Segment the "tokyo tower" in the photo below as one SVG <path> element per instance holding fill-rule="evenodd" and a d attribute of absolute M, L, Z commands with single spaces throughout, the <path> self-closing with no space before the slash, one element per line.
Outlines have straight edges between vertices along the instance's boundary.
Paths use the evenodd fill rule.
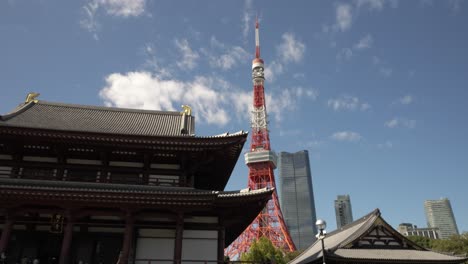
<path fill-rule="evenodd" d="M 245 161 L 249 169 L 248 183 L 248 187 L 252 190 L 260 189 L 265 187 L 276 188 L 273 170 L 276 168 L 276 154 L 271 150 L 269 137 L 264 88 L 264 62 L 260 57 L 259 32 L 259 24 L 257 19 L 256 23 L 255 34 L 256 49 L 255 58 L 252 62 L 253 96 L 253 109 L 251 119 L 251 136 L 250 152 L 245 154 Z M 232 259 L 240 258 L 241 254 L 249 251 L 252 241 L 264 236 L 270 240 L 275 246 L 287 251 L 294 251 L 295 247 L 285 224 L 280 207 L 276 190 L 271 199 L 255 219 L 233 243 L 225 249 L 225 253 Z"/>

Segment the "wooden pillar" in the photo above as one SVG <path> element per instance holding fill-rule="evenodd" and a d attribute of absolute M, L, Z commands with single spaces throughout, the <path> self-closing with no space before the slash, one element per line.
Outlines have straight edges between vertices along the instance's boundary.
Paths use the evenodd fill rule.
<path fill-rule="evenodd" d="M 183 227 L 184 217 L 183 213 L 178 213 L 176 221 L 176 234 L 175 238 L 174 255 L 174 264 L 179 264 L 181 263 L 182 253 L 182 249 L 183 231 Z"/>
<path fill-rule="evenodd" d="M 72 240 L 73 230 L 74 220 L 72 214 L 68 211 L 66 215 L 66 221 L 67 219 L 66 225 L 64 229 L 64 235 L 63 237 L 61 251 L 59 260 L 59 264 L 64 264 L 69 263 L 69 259 L 68 258 L 70 254 L 69 250 L 70 250 Z"/>
<path fill-rule="evenodd" d="M 0 254 L 5 252 L 7 248 L 9 240 L 10 240 L 12 228 L 13 228 L 13 219 L 11 215 L 6 214 L 5 219 L 5 224 L 4 224 L 0 240 Z"/>
<path fill-rule="evenodd" d="M 224 257 L 225 239 L 225 228 L 223 224 L 221 222 L 220 224 L 218 231 L 218 253 L 218 263 L 223 263 L 224 261 Z M 220 223 L 221 221 L 220 219 Z"/>
<path fill-rule="evenodd" d="M 132 244 L 133 237 L 134 223 L 134 219 L 132 214 L 131 213 L 127 213 L 126 217 L 126 221 L 122 249 L 118 263 L 119 264 L 124 264 L 128 263 L 128 259 L 129 257 Z"/>

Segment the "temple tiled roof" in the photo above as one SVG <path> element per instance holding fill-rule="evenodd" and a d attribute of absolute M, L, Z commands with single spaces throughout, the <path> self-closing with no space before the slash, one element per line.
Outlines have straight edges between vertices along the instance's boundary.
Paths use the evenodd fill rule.
<path fill-rule="evenodd" d="M 334 263 L 339 262 L 359 263 L 371 261 L 377 261 L 380 263 L 447 263 L 463 263 L 467 258 L 447 255 L 431 251 L 419 246 L 394 230 L 381 216 L 379 209 L 377 209 L 367 215 L 341 228 L 327 234 L 324 240 L 325 256 Z M 368 245 L 359 249 L 359 242 L 371 233 L 376 227 L 381 230 L 387 230 L 387 234 L 391 234 L 395 240 L 401 242 L 401 246 L 397 247 L 394 246 Z M 323 255 L 321 241 L 318 240 L 296 258 L 288 264 L 292 264 L 321 263 Z"/>
<path fill-rule="evenodd" d="M 36 102 L 32 101 L 28 103 L 22 104 L 11 112 L 5 115 L 0 115 L 0 126 L 6 126 L 26 128 L 43 129 L 65 131 L 101 133 L 142 136 L 193 136 L 195 132 L 194 116 L 187 116 L 186 129 L 186 133 L 181 133 L 181 125 L 183 116 L 180 112 L 172 111 L 156 111 L 129 109 L 98 106 L 91 106 L 40 101 Z"/>
<path fill-rule="evenodd" d="M 229 244 L 242 233 L 242 232 L 269 200 L 274 190 L 273 188 L 266 188 L 248 191 L 222 191 L 202 190 L 184 187 L 170 187 L 135 185 L 56 181 L 19 179 L 0 179 L 0 208 L 6 208 L 19 199 L 26 204 L 34 204 L 38 202 L 42 205 L 47 204 L 57 205 L 62 203 L 80 208 L 85 208 L 91 204 L 95 206 L 103 206 L 107 208 L 119 208 L 123 206 L 132 208 L 145 209 L 172 210 L 189 208 L 192 213 L 198 212 L 213 215 L 213 212 L 222 217 L 226 226 L 225 243 Z"/>
<path fill-rule="evenodd" d="M 150 194 L 169 195 L 210 196 L 223 199 L 245 197 L 261 195 L 271 192 L 274 189 L 266 188 L 255 190 L 226 191 L 204 190 L 188 187 L 174 187 L 143 185 L 122 184 L 82 182 L 66 181 L 36 180 L 28 179 L 0 178 L 0 193 L 2 189 L 23 190 L 27 190 L 64 191 L 97 192 L 105 194 L 108 193 L 131 194 Z"/>
<path fill-rule="evenodd" d="M 381 249 L 338 249 L 332 253 L 333 255 L 338 257 L 350 259 L 373 260 L 396 260 L 419 261 L 423 260 L 426 261 L 445 261 L 450 260 L 459 261 L 463 261 L 464 258 L 459 257 L 455 256 L 451 256 L 431 251 L 425 250 L 418 250 L 396 249 L 391 250 Z"/>

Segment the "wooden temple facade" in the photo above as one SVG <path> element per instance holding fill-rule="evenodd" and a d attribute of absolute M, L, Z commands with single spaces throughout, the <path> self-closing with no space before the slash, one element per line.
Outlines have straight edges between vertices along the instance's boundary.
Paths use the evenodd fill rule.
<path fill-rule="evenodd" d="M 367 215 L 326 235 L 323 241 L 324 243 L 322 248 L 322 240 L 318 240 L 296 258 L 287 264 L 290 264 L 371 264 L 376 263 L 389 264 L 461 264 L 468 260 L 467 256 L 463 257 L 448 255 L 431 251 L 418 245 L 407 238 L 391 227 L 381 216 L 380 210 L 377 209 Z"/>
<path fill-rule="evenodd" d="M 220 262 L 224 259 L 224 250 L 250 223 L 271 197 L 272 189 L 249 191 L 223 191 L 240 154 L 247 137 L 245 132 L 206 137 L 195 136 L 195 120 L 188 107 L 183 112 L 151 111 L 52 103 L 30 98 L 10 113 L 0 116 L 0 253 L 4 253 L 6 263 L 20 263 L 26 259 L 37 259 L 42 263 L 187 263 L 196 260 Z"/>

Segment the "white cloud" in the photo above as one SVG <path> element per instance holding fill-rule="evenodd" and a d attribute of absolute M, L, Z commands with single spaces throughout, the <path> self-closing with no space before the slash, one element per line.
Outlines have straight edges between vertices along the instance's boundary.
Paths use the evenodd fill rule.
<path fill-rule="evenodd" d="M 372 63 L 375 65 L 382 63 L 381 62 L 380 58 L 377 56 L 373 56 L 372 59 Z"/>
<path fill-rule="evenodd" d="M 248 36 L 250 28 L 251 23 L 252 11 L 252 0 L 246 0 L 244 4 L 244 10 L 242 16 L 242 33 L 245 41 L 245 43 Z"/>
<path fill-rule="evenodd" d="M 385 126 L 389 128 L 395 128 L 400 127 L 411 128 L 409 129 L 415 128 L 416 124 L 416 121 L 403 118 L 394 118 L 390 120 L 389 120 L 384 123 L 384 127 Z"/>
<path fill-rule="evenodd" d="M 294 73 L 293 76 L 294 79 L 303 79 L 305 78 L 305 74 L 304 73 L 300 73 L 300 72 L 298 73 Z"/>
<path fill-rule="evenodd" d="M 293 33 L 292 33 L 287 32 L 282 35 L 282 42 L 277 48 L 278 53 L 280 57 L 284 63 L 292 62 L 296 62 L 296 63 L 302 60 L 306 48 L 304 43 L 296 39 Z"/>
<path fill-rule="evenodd" d="M 353 57 L 354 53 L 353 51 L 359 51 L 367 49 L 372 47 L 373 43 L 373 40 L 372 35 L 368 34 L 362 38 L 355 44 L 354 44 L 352 48 L 343 48 L 337 53 L 336 58 L 338 61 L 342 61 L 351 59 Z"/>
<path fill-rule="evenodd" d="M 370 104 L 366 103 L 362 103 L 360 107 L 361 112 L 362 111 L 365 111 L 371 108 Z"/>
<path fill-rule="evenodd" d="M 103 9 L 107 14 L 118 17 L 124 17 L 124 18 L 132 16 L 136 17 L 142 14 L 145 10 L 146 0 L 90 0 L 82 7 L 83 11 L 83 17 L 80 21 L 80 26 L 92 34 L 93 34 L 94 39 L 98 40 L 98 33 L 101 27 L 99 22 L 97 18 L 99 9 Z"/>
<path fill-rule="evenodd" d="M 142 14 L 145 10 L 146 0 L 94 0 L 94 2 L 98 3 L 102 8 L 106 10 L 107 13 L 111 15 L 125 17 L 134 16 L 138 16 Z"/>
<path fill-rule="evenodd" d="M 338 61 L 346 60 L 350 60 L 353 55 L 353 51 L 349 48 L 342 48 L 339 53 L 338 53 L 336 57 Z"/>
<path fill-rule="evenodd" d="M 181 110 L 180 105 L 187 104 L 191 106 L 195 115 L 200 122 L 222 126 L 228 123 L 232 118 L 249 119 L 252 106 L 252 92 L 240 90 L 233 85 L 219 78 L 201 76 L 197 76 L 191 81 L 182 81 L 174 79 L 166 79 L 146 71 L 138 71 L 123 73 L 112 73 L 105 78 L 106 84 L 100 91 L 99 95 L 107 106 L 123 107 L 128 108 L 160 110 Z M 279 95 L 266 94 L 267 111 L 277 122 L 281 121 L 284 114 L 297 108 L 297 102 L 307 96 L 314 98 L 317 94 L 312 90 L 299 87 L 287 89 L 282 89 Z"/>
<path fill-rule="evenodd" d="M 277 78 L 277 76 L 283 73 L 285 64 L 293 62 L 298 63 L 303 59 L 306 48 L 305 44 L 297 39 L 296 38 L 293 33 L 287 32 L 282 35 L 282 42 L 276 47 L 278 58 L 266 64 L 265 69 L 265 78 L 267 82 L 274 82 Z"/>
<path fill-rule="evenodd" d="M 278 75 L 282 74 L 284 70 L 283 65 L 275 60 L 265 66 L 265 78 L 267 82 L 274 82 L 276 79 Z"/>
<path fill-rule="evenodd" d="M 382 67 L 384 68 L 380 68 L 379 72 L 381 72 L 379 73 L 386 77 L 390 77 L 392 75 L 393 71 L 392 69 L 387 67 Z"/>
<path fill-rule="evenodd" d="M 407 105 L 412 103 L 413 101 L 413 97 L 410 95 L 405 95 L 405 96 L 399 99 L 398 101 L 400 104 Z"/>
<path fill-rule="evenodd" d="M 98 33 L 100 26 L 99 22 L 97 21 L 96 14 L 99 5 L 93 2 L 89 2 L 83 6 L 84 18 L 80 20 L 80 26 L 92 34 L 93 34 L 93 39 L 98 40 Z"/>
<path fill-rule="evenodd" d="M 365 7 L 369 8 L 371 10 L 377 10 L 379 11 L 383 9 L 384 8 L 385 0 L 357 0 L 356 3 L 356 4 L 358 8 Z"/>
<path fill-rule="evenodd" d="M 187 39 L 184 39 L 180 40 L 176 39 L 175 42 L 176 47 L 178 48 L 181 53 L 182 59 L 177 61 L 177 66 L 182 69 L 190 70 L 195 68 L 197 64 L 197 62 L 196 62 L 199 58 L 199 54 L 191 49 Z"/>
<path fill-rule="evenodd" d="M 153 43 L 148 43 L 144 45 L 143 49 L 143 53 L 145 57 L 145 61 L 143 65 L 144 68 L 147 69 L 151 70 L 154 74 L 160 78 L 166 78 L 171 76 L 172 74 L 169 68 L 160 66 L 160 60 L 162 60 L 156 53 L 156 48 Z"/>
<path fill-rule="evenodd" d="M 359 40 L 359 42 L 354 45 L 354 48 L 360 50 L 364 49 L 368 49 L 368 48 L 372 47 L 373 41 L 372 35 L 368 34 L 367 35 L 363 37 L 363 38 Z"/>
<path fill-rule="evenodd" d="M 241 64 L 246 61 L 248 61 L 249 53 L 239 46 L 229 46 L 219 41 L 213 36 L 210 41 L 212 49 L 209 50 L 203 49 L 204 54 L 207 56 L 210 64 L 210 66 L 222 69 L 223 70 L 228 70 L 236 65 Z"/>
<path fill-rule="evenodd" d="M 356 4 L 357 8 L 360 8 L 365 7 L 372 11 L 375 10 L 379 11 L 383 10 L 385 6 L 387 3 L 393 8 L 397 8 L 398 6 L 398 0 L 356 0 Z"/>
<path fill-rule="evenodd" d="M 419 4 L 421 7 L 432 6 L 434 5 L 434 0 L 420 0 L 419 3 Z"/>
<path fill-rule="evenodd" d="M 451 0 L 447 3 L 449 3 L 450 8 L 453 13 L 457 13 L 461 8 L 461 2 L 463 1 L 459 0 Z"/>
<path fill-rule="evenodd" d="M 165 110 L 180 110 L 180 105 L 184 104 L 188 104 L 196 111 L 202 122 L 223 125 L 229 121 L 229 116 L 221 104 L 226 100 L 225 94 L 212 88 L 220 84 L 220 80 L 214 80 L 210 78 L 200 77 L 196 77 L 194 81 L 190 82 L 184 82 L 176 80 L 164 80 L 157 77 L 148 72 L 129 72 L 125 74 L 115 73 L 111 74 L 106 77 L 106 84 L 99 94 L 104 101 L 106 105 L 111 106 L 142 109 Z"/>
<path fill-rule="evenodd" d="M 333 134 L 332 134 L 331 138 L 335 140 L 340 141 L 356 142 L 362 139 L 362 137 L 359 133 L 350 131 L 339 131 L 341 132 L 336 132 Z"/>
<path fill-rule="evenodd" d="M 359 98 L 351 96 L 344 95 L 340 97 L 335 99 L 329 99 L 327 103 L 328 107 L 332 108 L 335 111 L 342 111 L 340 110 L 347 111 L 353 111 L 358 110 L 365 111 L 371 108 L 370 104 L 363 102 L 360 101 Z"/>
<path fill-rule="evenodd" d="M 319 95 L 319 92 L 317 90 L 313 89 L 307 89 L 305 93 L 306 93 L 307 96 L 313 98 L 311 99 L 316 100 Z"/>
<path fill-rule="evenodd" d="M 351 5 L 347 4 L 343 4 L 341 3 L 336 6 L 336 23 L 335 28 L 336 26 L 339 30 L 344 31 L 348 30 L 351 26 L 353 16 L 352 13 L 352 9 Z"/>
<path fill-rule="evenodd" d="M 308 97 L 312 99 L 312 100 L 316 100 L 319 94 L 320 93 L 316 90 L 311 88 L 305 88 L 300 86 L 298 87 L 294 87 L 289 90 L 298 98 Z"/>
<path fill-rule="evenodd" d="M 306 146 L 308 148 L 312 148 L 321 146 L 324 142 L 320 140 L 313 140 L 305 142 L 305 144 L 301 146 Z"/>
<path fill-rule="evenodd" d="M 393 148 L 394 144 L 394 143 L 390 141 L 387 141 L 383 143 L 379 143 L 378 146 L 377 144 L 378 148 Z"/>
<path fill-rule="evenodd" d="M 302 134 L 302 130 L 298 129 L 286 130 L 280 129 L 279 134 L 281 136 L 295 137 L 300 135 Z"/>

